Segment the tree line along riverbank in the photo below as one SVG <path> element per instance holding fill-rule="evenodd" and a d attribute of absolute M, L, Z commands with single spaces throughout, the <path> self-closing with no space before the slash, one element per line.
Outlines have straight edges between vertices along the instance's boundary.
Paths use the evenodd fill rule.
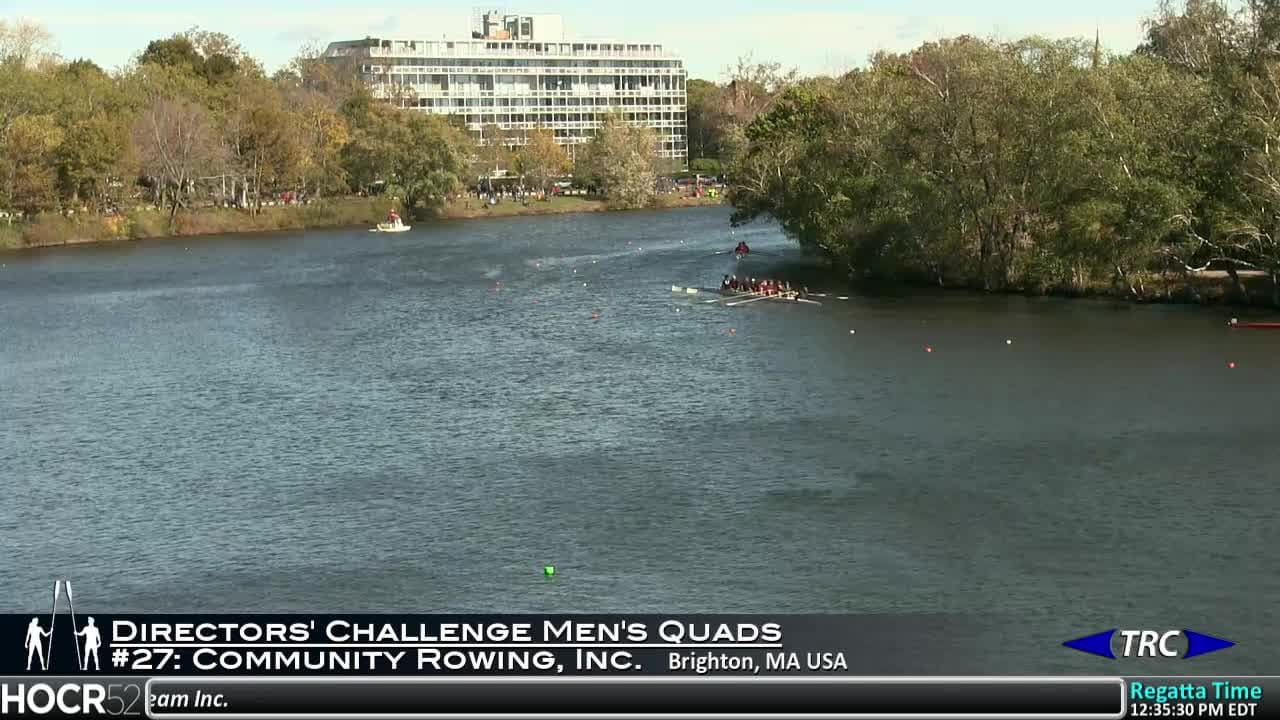
<path fill-rule="evenodd" d="M 403 203 L 390 198 L 334 198 L 309 203 L 266 206 L 259 212 L 251 214 L 232 208 L 207 207 L 191 209 L 170 219 L 161 208 L 150 207 L 122 213 L 43 214 L 28 222 L 0 224 L 0 249 L 9 250 L 104 242 L 129 241 L 175 237 L 347 227 L 368 227 L 385 220 L 389 209 L 404 211 Z M 512 217 L 612 211 L 607 200 L 591 197 L 565 196 L 547 200 L 531 200 L 526 203 L 506 199 L 493 205 L 477 200 L 452 200 L 435 209 L 424 221 L 492 217 Z M 659 194 L 649 206 L 659 209 L 721 205 L 718 199 Z"/>
<path fill-rule="evenodd" d="M 681 171 L 663 152 L 655 132 L 619 108 L 601 113 L 591 141 L 576 146 L 572 157 L 550 127 L 503 128 L 487 116 L 477 133 L 474 120 L 409 110 L 405 97 L 374 98 L 355 65 L 325 58 L 317 48 L 306 48 L 286 67 L 271 74 L 227 35 L 194 29 L 150 42 L 127 66 L 108 72 L 87 59 L 67 60 L 50 52 L 52 38 L 38 23 L 0 21 L 0 242 L 8 246 L 49 245 L 80 239 L 134 238 L 358 224 L 379 220 L 361 205 L 331 199 L 358 196 L 396 198 L 405 217 L 469 215 L 448 201 L 471 188 L 491 194 L 504 190 L 545 197 L 567 177 L 611 210 L 671 205 L 663 195 L 661 178 Z M 521 215 L 563 211 L 563 203 L 522 205 Z M 578 203 L 578 210 L 596 209 L 593 203 Z"/>
<path fill-rule="evenodd" d="M 740 63 L 724 83 L 688 81 L 689 167 L 726 174 L 735 223 L 771 218 L 805 250 L 827 258 L 842 276 L 1003 292 L 1122 296 L 1138 300 L 1220 297 L 1280 304 L 1280 18 L 1280 3 L 1162 2 L 1148 23 L 1145 41 L 1130 54 L 1104 54 L 1099 38 L 992 40 L 964 36 L 930 42 L 903 53 L 878 52 L 867 65 L 836 77 L 802 77 L 775 64 Z M 270 74 L 227 35 L 193 30 L 150 42 L 129 65 L 109 74 L 87 60 L 66 61 L 47 52 L 49 35 L 36 25 L 0 22 L 0 211 L 20 211 L 23 225 L 0 225 L 0 246 L 25 246 L 96 240 L 369 224 L 385 216 L 385 205 L 334 200 L 359 195 L 400 198 L 403 215 L 426 218 L 557 212 L 636 208 L 663 205 L 658 178 L 675 170 L 659 158 L 654 133 L 619 113 L 606 113 L 593 138 L 570 158 L 548 128 L 513 130 L 487 125 L 475 136 L 455 118 L 401 109 L 411 97 L 374 98 L 353 69 L 305 48 L 289 66 Z M 568 198 L 516 208 L 458 207 L 447 199 L 500 175 L 543 194 L 566 174 L 595 191 L 596 202 Z M 298 208 L 274 204 L 283 197 L 309 200 Z"/>
<path fill-rule="evenodd" d="M 1074 295 L 1107 294 L 1143 300 L 1221 296 L 1280 304 L 1280 3 L 1192 0 L 1161 3 L 1147 23 L 1144 42 L 1128 54 L 1103 53 L 1100 38 L 1053 40 L 1036 37 L 1007 42 L 962 36 L 928 43 L 904 53 L 878 52 L 867 65 L 837 78 L 805 78 L 782 89 L 745 128 L 745 145 L 725 164 L 737 223 L 760 217 L 776 220 L 800 245 L 825 256 L 849 276 L 993 291 Z"/>

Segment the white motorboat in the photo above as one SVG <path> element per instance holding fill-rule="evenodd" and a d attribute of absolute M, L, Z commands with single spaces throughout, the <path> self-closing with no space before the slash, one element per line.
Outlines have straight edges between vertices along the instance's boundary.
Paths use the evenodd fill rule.
<path fill-rule="evenodd" d="M 393 233 L 404 232 L 410 230 L 411 226 L 403 224 L 402 222 L 397 221 L 390 223 L 380 223 L 370 232 L 389 232 Z"/>

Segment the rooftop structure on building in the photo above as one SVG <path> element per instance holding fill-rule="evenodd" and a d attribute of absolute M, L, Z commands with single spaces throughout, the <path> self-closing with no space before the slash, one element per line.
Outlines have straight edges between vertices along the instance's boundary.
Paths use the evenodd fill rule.
<path fill-rule="evenodd" d="M 328 59 L 351 61 L 376 97 L 409 109 L 458 116 L 477 138 L 499 127 L 506 143 L 521 144 L 531 129 L 543 126 L 553 131 L 558 142 L 572 149 L 590 140 L 607 112 L 619 113 L 624 121 L 653 128 L 659 139 L 659 154 L 683 165 L 687 161 L 686 76 L 682 60 L 659 44 L 602 39 L 567 39 L 561 16 L 508 14 L 498 10 L 480 10 L 473 13 L 470 38 L 427 40 L 376 38 L 331 43 L 326 52 Z"/>

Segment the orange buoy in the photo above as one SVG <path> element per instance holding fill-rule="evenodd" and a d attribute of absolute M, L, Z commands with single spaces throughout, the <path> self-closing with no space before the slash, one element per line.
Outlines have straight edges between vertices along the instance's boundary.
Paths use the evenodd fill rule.
<path fill-rule="evenodd" d="M 934 349 L 930 346 L 926 346 L 925 349 L 926 353 L 932 353 Z"/>

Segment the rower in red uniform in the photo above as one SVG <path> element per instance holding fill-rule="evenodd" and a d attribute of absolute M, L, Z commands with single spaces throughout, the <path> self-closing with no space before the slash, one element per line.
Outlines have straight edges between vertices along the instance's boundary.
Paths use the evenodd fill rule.
<path fill-rule="evenodd" d="M 743 241 L 739 241 L 735 249 L 735 254 L 740 257 L 747 255 L 750 251 L 749 246 Z"/>

